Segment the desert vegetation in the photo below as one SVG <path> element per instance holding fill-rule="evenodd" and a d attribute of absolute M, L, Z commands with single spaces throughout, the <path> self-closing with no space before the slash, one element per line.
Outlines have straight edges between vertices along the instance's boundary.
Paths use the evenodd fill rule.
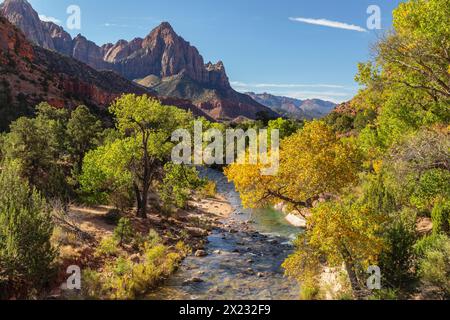
<path fill-rule="evenodd" d="M 189 210 L 188 201 L 197 190 L 200 197 L 215 197 L 215 184 L 200 178 L 196 169 L 170 163 L 171 133 L 178 128 L 190 128 L 193 118 L 192 114 L 170 106 L 163 106 L 158 100 L 146 96 L 124 95 L 111 105 L 110 110 L 116 125 L 110 128 L 84 105 L 73 110 L 57 109 L 46 103 L 38 104 L 34 117 L 22 117 L 11 123 L 9 131 L 1 135 L 0 196 L 0 285 L 3 298 L 22 298 L 45 297 L 55 285 L 70 259 L 79 259 L 87 254 L 83 272 L 86 281 L 83 293 L 86 298 L 132 299 L 141 296 L 175 271 L 181 261 L 192 249 L 182 241 L 191 241 L 189 234 L 181 225 L 176 228 L 180 235 L 166 235 L 151 228 L 152 224 L 147 218 L 150 211 L 160 212 L 164 221 L 180 208 Z M 103 206 L 108 209 L 99 217 L 107 222 L 107 232 L 97 237 L 83 230 L 73 219 L 72 208 L 86 207 L 89 212 L 89 205 Z M 85 243 L 92 250 L 73 256 L 74 252 L 67 252 L 68 243 L 77 252 Z"/>

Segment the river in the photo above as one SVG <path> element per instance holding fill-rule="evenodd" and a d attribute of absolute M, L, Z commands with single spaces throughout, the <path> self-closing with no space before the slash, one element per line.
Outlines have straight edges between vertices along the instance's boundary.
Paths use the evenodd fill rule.
<path fill-rule="evenodd" d="M 288 300 L 298 299 L 299 291 L 297 283 L 291 279 L 285 278 L 281 266 L 285 259 L 293 250 L 292 241 L 301 230 L 289 224 L 285 219 L 283 213 L 271 209 L 261 210 L 247 210 L 242 207 L 239 195 L 221 172 L 212 170 L 206 170 L 201 173 L 217 183 L 217 191 L 227 199 L 235 211 L 229 218 L 223 220 L 223 228 L 215 229 L 209 237 L 205 250 L 209 254 L 204 257 L 188 256 L 178 271 L 158 289 L 148 296 L 149 299 L 176 300 Z"/>

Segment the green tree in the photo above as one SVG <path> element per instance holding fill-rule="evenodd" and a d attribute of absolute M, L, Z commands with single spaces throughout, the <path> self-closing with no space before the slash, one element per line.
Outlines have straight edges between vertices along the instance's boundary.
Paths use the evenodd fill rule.
<path fill-rule="evenodd" d="M 102 128 L 101 121 L 96 118 L 89 110 L 86 106 L 79 106 L 73 111 L 67 124 L 67 130 L 68 150 L 73 161 L 76 172 L 81 172 L 83 159 L 87 152 L 98 144 L 98 139 Z"/>
<path fill-rule="evenodd" d="M 20 178 L 19 166 L 15 163 L 4 163 L 0 172 L 0 297 L 6 298 L 11 297 L 25 297 L 33 293 L 33 289 L 38 290 L 49 284 L 52 274 L 53 263 L 56 256 L 56 252 L 50 241 L 53 231 L 53 224 L 50 211 L 45 201 L 36 190 L 29 186 L 27 182 Z"/>
<path fill-rule="evenodd" d="M 44 102 L 36 106 L 36 113 L 35 120 L 38 126 L 48 131 L 47 137 L 50 142 L 54 152 L 53 156 L 55 159 L 59 159 L 63 158 L 66 154 L 66 148 L 65 144 L 67 139 L 67 135 L 66 130 L 69 117 L 69 112 L 64 108 L 57 108 L 52 106 Z"/>
<path fill-rule="evenodd" d="M 129 219 L 127 218 L 121 218 L 119 221 L 117 226 L 114 231 L 114 238 L 119 242 L 119 246 L 125 243 L 130 243 L 133 238 L 135 232 Z"/>
<path fill-rule="evenodd" d="M 450 49 L 450 16 L 448 11 L 450 0 L 415 0 L 401 3 L 394 13 L 394 32 L 386 37 L 379 45 L 379 60 L 390 80 L 413 89 L 423 90 L 435 100 L 450 99 L 450 75 L 449 71 Z"/>
<path fill-rule="evenodd" d="M 43 103 L 37 106 L 36 118 L 30 118 L 22 117 L 13 122 L 10 127 L 10 131 L 4 138 L 2 154 L 4 158 L 10 161 L 16 161 L 20 164 L 22 177 L 27 179 L 31 185 L 35 187 L 46 196 L 54 197 L 56 196 L 67 197 L 68 189 L 65 178 L 63 162 L 65 153 L 64 147 L 67 118 L 67 112 L 62 110 L 56 109 L 45 103 Z"/>
<path fill-rule="evenodd" d="M 193 167 L 187 167 L 184 165 L 178 165 L 169 162 L 164 167 L 164 177 L 161 185 L 159 191 L 162 200 L 167 207 L 173 205 L 179 208 L 185 208 L 192 192 L 192 191 L 198 189 L 206 184 L 205 180 L 199 178 L 197 170 Z"/>
<path fill-rule="evenodd" d="M 303 124 L 303 123 L 295 120 L 289 119 L 277 118 L 279 119 L 269 121 L 268 126 L 268 130 L 269 132 L 274 129 L 278 129 L 279 131 L 279 135 L 280 139 L 290 136 L 302 128 Z M 270 132 L 269 135 L 270 137 Z"/>
<path fill-rule="evenodd" d="M 169 160 L 174 145 L 171 141 L 172 134 L 176 129 L 191 127 L 193 119 L 192 114 L 171 106 L 164 106 L 157 100 L 148 96 L 124 95 L 111 105 L 110 110 L 116 118 L 116 126 L 123 137 L 88 153 L 85 158 L 81 182 L 84 190 L 90 192 L 100 192 L 106 195 L 112 188 L 116 190 L 123 188 L 133 190 L 138 208 L 137 216 L 145 218 L 147 214 L 149 194 L 154 182 L 158 180 L 160 171 L 165 163 Z"/>

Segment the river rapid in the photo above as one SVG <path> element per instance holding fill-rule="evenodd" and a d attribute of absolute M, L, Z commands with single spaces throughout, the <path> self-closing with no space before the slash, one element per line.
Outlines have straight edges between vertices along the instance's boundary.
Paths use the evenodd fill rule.
<path fill-rule="evenodd" d="M 148 296 L 149 299 L 172 300 L 294 300 L 299 298 L 299 288 L 295 280 L 285 278 L 281 265 L 287 256 L 293 252 L 292 241 L 302 230 L 289 224 L 285 219 L 284 214 L 273 209 L 257 210 L 247 210 L 242 207 L 241 200 L 233 185 L 227 182 L 226 178 L 221 172 L 209 169 L 201 171 L 201 174 L 216 182 L 218 192 L 230 203 L 234 210 L 233 214 L 222 221 L 223 227 L 215 229 L 209 237 L 205 250 L 208 256 L 202 257 L 188 256 L 178 271 L 158 289 Z"/>

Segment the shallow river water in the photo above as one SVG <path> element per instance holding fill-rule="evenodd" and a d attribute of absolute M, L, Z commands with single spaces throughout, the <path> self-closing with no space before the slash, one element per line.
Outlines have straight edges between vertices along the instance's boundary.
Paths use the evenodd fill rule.
<path fill-rule="evenodd" d="M 235 211 L 229 218 L 223 220 L 224 227 L 216 230 L 209 236 L 205 251 L 209 254 L 205 257 L 197 257 L 191 256 L 186 258 L 179 270 L 162 286 L 147 298 L 152 299 L 161 299 L 214 300 L 218 299 L 227 300 L 248 300 L 268 299 L 279 300 L 298 299 L 299 289 L 295 281 L 284 277 L 281 265 L 285 259 L 293 250 L 291 242 L 301 230 L 289 224 L 285 219 L 283 214 L 274 210 L 246 210 L 242 208 L 240 199 L 232 184 L 228 183 L 222 173 L 214 170 L 208 170 L 201 173 L 216 182 L 218 191 L 229 201 Z"/>

